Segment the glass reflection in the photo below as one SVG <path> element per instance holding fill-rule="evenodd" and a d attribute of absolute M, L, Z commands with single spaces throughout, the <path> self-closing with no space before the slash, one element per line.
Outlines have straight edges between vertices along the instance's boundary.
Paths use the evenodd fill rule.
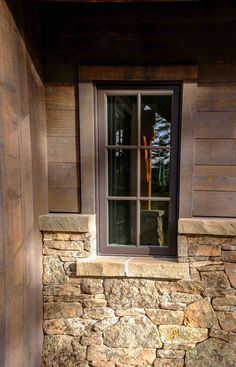
<path fill-rule="evenodd" d="M 170 150 L 146 149 L 142 149 L 141 152 L 141 196 L 146 197 L 169 196 L 169 190 L 170 168 Z"/>
<path fill-rule="evenodd" d="M 171 139 L 171 124 L 172 96 L 170 95 L 165 95 L 163 96 L 142 96 L 141 103 L 141 145 L 146 146 L 152 146 L 156 145 L 163 146 L 170 145 Z"/>
<path fill-rule="evenodd" d="M 137 96 L 128 96 L 124 95 L 122 96 L 107 96 L 107 105 L 108 127 L 108 145 L 137 145 Z"/>
<path fill-rule="evenodd" d="M 141 201 L 140 212 L 140 246 L 167 246 L 168 242 L 168 226 L 169 206 L 169 202 L 151 201 Z"/>
<path fill-rule="evenodd" d="M 122 245 L 135 245 L 136 241 L 136 220 L 137 216 L 136 213 L 137 207 L 136 202 L 125 200 L 117 200 L 115 201 L 109 201 L 109 207 L 108 205 L 109 215 L 109 244 Z"/>
<path fill-rule="evenodd" d="M 123 149 L 110 149 L 108 152 L 108 165 L 109 169 L 108 172 L 109 192 L 109 196 L 136 196 L 137 176 L 137 159 L 136 161 L 137 154 L 136 150 L 130 149 L 131 150 Z"/>

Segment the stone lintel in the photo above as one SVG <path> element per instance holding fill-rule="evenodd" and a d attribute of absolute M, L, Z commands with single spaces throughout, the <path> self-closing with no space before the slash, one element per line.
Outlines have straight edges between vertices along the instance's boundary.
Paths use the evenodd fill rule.
<path fill-rule="evenodd" d="M 185 263 L 179 263 L 175 261 L 153 258 L 144 258 L 114 257 L 108 257 L 96 256 L 98 257 L 77 260 L 76 271 L 77 276 L 85 277 L 89 276 L 100 277 L 117 277 L 140 278 L 169 279 L 174 280 L 189 279 L 189 264 Z"/>
<path fill-rule="evenodd" d="M 180 218 L 178 222 L 178 233 L 185 235 L 189 234 L 204 235 L 227 236 L 236 236 L 236 218 Z"/>
<path fill-rule="evenodd" d="M 41 231 L 65 232 L 96 232 L 96 222 L 95 215 L 89 214 L 90 215 L 82 214 L 55 214 L 51 214 L 41 215 L 39 218 L 39 227 Z"/>

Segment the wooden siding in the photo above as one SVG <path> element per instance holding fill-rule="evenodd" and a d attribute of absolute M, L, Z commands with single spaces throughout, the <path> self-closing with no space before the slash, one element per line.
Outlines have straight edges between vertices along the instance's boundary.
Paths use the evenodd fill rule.
<path fill-rule="evenodd" d="M 24 42 L 4 1 L 0 1 L 0 122 L 0 227 L 0 276 L 1 313 L 0 344 L 0 365 L 6 367 L 39 367 L 41 363 L 42 337 L 42 241 L 38 226 L 38 216 L 47 213 L 47 181 L 46 158 L 46 130 L 44 100 L 44 87 L 27 52 Z"/>
<path fill-rule="evenodd" d="M 48 183 L 49 191 L 49 211 L 54 212 L 80 212 L 79 180 L 79 166 L 78 143 L 78 131 L 77 122 L 78 116 L 77 103 L 74 85 L 54 84 L 46 84 L 46 110 L 47 132 L 48 158 L 48 175 L 49 179 Z"/>

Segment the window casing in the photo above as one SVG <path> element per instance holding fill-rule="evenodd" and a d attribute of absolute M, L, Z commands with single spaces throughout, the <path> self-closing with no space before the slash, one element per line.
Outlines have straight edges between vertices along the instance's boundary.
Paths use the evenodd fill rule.
<path fill-rule="evenodd" d="M 180 85 L 174 84 L 172 85 L 160 85 L 144 86 L 140 88 L 128 87 L 101 86 L 97 88 L 97 150 L 98 154 L 97 165 L 98 198 L 97 205 L 99 242 L 99 252 L 103 254 L 124 255 L 164 255 L 176 256 L 177 218 L 178 211 L 177 200 L 179 183 L 178 168 L 179 124 Z"/>

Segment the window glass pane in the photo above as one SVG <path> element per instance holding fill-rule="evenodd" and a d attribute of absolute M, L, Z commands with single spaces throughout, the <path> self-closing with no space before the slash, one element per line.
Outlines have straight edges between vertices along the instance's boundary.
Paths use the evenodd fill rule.
<path fill-rule="evenodd" d="M 167 246 L 168 242 L 168 226 L 169 206 L 169 202 L 151 201 L 141 201 L 140 210 L 140 246 Z"/>
<path fill-rule="evenodd" d="M 124 245 L 136 245 L 136 220 L 137 216 L 136 211 L 136 202 L 134 201 L 118 200 L 120 201 L 109 201 L 109 244 Z"/>
<path fill-rule="evenodd" d="M 166 149 L 167 150 L 149 149 L 140 149 L 141 159 L 141 178 L 140 176 L 141 184 L 141 196 L 147 197 L 166 196 L 168 197 L 170 195 L 169 191 L 170 171 L 170 151 Z"/>
<path fill-rule="evenodd" d="M 163 146 L 170 145 L 171 133 L 171 123 L 172 99 L 172 95 L 145 96 L 147 95 L 141 97 L 141 140 L 140 144 L 145 146 L 158 145 Z"/>
<path fill-rule="evenodd" d="M 109 187 L 108 191 L 110 196 L 136 196 L 137 176 L 137 150 L 129 149 L 109 149 L 108 152 L 108 177 Z"/>
<path fill-rule="evenodd" d="M 137 145 L 137 96 L 124 96 L 107 96 L 107 106 L 108 128 L 108 145 Z"/>

